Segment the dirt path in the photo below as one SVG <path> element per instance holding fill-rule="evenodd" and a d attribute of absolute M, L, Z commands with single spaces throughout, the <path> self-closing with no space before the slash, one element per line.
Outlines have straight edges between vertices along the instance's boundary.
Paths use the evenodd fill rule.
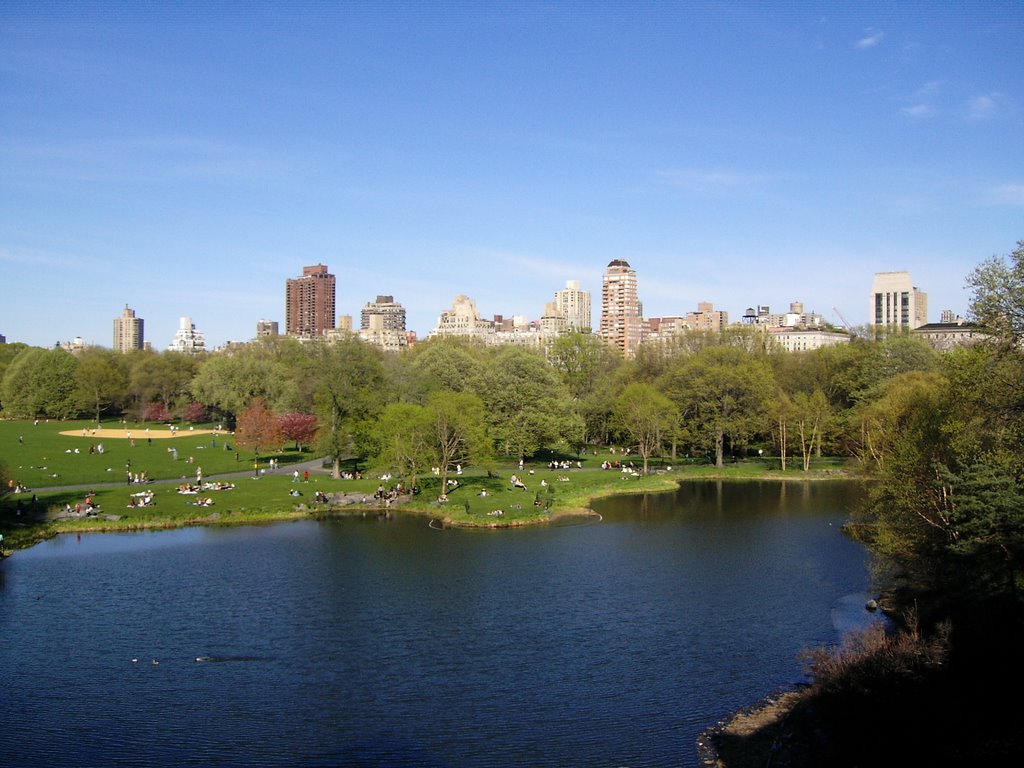
<path fill-rule="evenodd" d="M 229 435 L 233 433 L 222 430 L 210 429 L 196 429 L 176 430 L 172 431 L 163 429 L 156 430 L 151 428 L 137 429 L 126 428 L 122 429 L 102 428 L 98 429 L 71 430 L 59 432 L 62 436 L 113 439 L 129 439 L 133 438 L 140 439 L 171 439 L 210 434 L 222 434 Z"/>

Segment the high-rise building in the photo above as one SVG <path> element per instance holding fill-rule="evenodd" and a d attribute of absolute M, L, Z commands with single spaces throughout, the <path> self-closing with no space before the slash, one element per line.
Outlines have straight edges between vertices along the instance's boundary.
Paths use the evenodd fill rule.
<path fill-rule="evenodd" d="M 113 320 L 113 349 L 118 352 L 127 352 L 144 347 L 144 320 L 135 316 L 135 312 L 126 305 L 122 315 Z"/>
<path fill-rule="evenodd" d="M 394 296 L 377 295 L 375 302 L 368 302 L 361 311 L 361 330 L 368 330 L 375 327 L 383 329 L 405 332 L 406 328 L 406 311 L 403 305 L 394 301 Z"/>
<path fill-rule="evenodd" d="M 592 328 L 592 318 L 591 295 L 589 291 L 580 290 L 578 280 L 568 280 L 566 284 L 566 288 L 555 293 L 555 311 L 565 317 L 567 327 L 572 330 L 580 331 L 589 333 Z"/>
<path fill-rule="evenodd" d="M 205 351 L 205 338 L 203 333 L 197 330 L 190 317 L 181 317 L 179 321 L 179 327 L 167 350 L 189 354 L 197 354 Z"/>
<path fill-rule="evenodd" d="M 625 260 L 616 259 L 609 263 L 603 278 L 602 289 L 602 305 L 600 323 L 600 337 L 619 348 L 627 359 L 633 357 L 642 340 L 642 306 L 638 298 L 636 273 Z"/>
<path fill-rule="evenodd" d="M 293 336 L 306 337 L 322 336 L 324 332 L 334 327 L 335 317 L 335 275 L 328 273 L 326 265 L 321 265 L 303 267 L 303 275 L 298 278 L 288 279 L 286 285 L 286 333 Z"/>
<path fill-rule="evenodd" d="M 868 325 L 889 327 L 901 329 L 913 329 L 927 324 L 927 294 L 912 285 L 910 272 L 881 272 L 874 275 Z"/>
<path fill-rule="evenodd" d="M 394 301 L 393 296 L 378 295 L 375 302 L 367 303 L 361 311 L 360 337 L 369 343 L 389 351 L 395 351 L 405 348 L 408 342 L 406 334 L 406 311 L 403 305 Z"/>

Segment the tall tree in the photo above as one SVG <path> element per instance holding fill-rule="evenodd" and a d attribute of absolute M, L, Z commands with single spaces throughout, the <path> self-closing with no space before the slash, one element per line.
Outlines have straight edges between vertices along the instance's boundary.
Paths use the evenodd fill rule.
<path fill-rule="evenodd" d="M 497 351 L 494 358 L 479 378 L 478 391 L 484 403 L 491 435 L 502 453 L 521 459 L 534 454 L 542 447 L 563 440 L 570 444 L 577 432 L 582 432 L 582 426 L 572 410 L 569 396 L 554 370 L 539 353 L 516 346 L 507 346 Z"/>
<path fill-rule="evenodd" d="M 191 390 L 198 401 L 216 409 L 231 421 L 254 399 L 261 398 L 269 405 L 275 408 L 283 407 L 289 400 L 289 394 L 294 390 L 296 378 L 302 378 L 300 368 L 279 361 L 262 347 L 258 345 L 234 352 L 211 355 L 205 359 L 191 383 Z"/>
<path fill-rule="evenodd" d="M 128 388 L 128 376 L 125 356 L 100 347 L 93 347 L 79 353 L 76 386 L 76 394 L 84 408 L 89 408 L 93 413 L 98 424 L 103 412 L 117 403 L 123 402 L 127 396 Z"/>
<path fill-rule="evenodd" d="M 429 444 L 441 475 L 442 489 L 447 489 L 448 472 L 458 465 L 481 464 L 491 459 L 490 439 L 487 434 L 483 402 L 476 395 L 466 392 L 437 391 L 430 395 L 426 406 L 432 427 Z"/>
<path fill-rule="evenodd" d="M 189 400 L 192 380 L 196 373 L 199 363 L 198 359 L 192 355 L 176 352 L 169 352 L 136 351 L 129 356 L 129 389 L 135 411 L 138 415 L 148 403 L 159 401 L 172 410 Z"/>
<path fill-rule="evenodd" d="M 770 405 L 775 389 L 773 373 L 764 355 L 750 353 L 736 347 L 712 346 L 703 349 L 691 357 L 676 360 L 662 380 L 662 391 L 677 405 L 690 440 L 696 448 L 714 453 L 716 466 L 724 466 L 724 448 L 727 440 L 734 445 L 742 443 L 758 432 L 767 432 L 770 418 Z"/>
<path fill-rule="evenodd" d="M 994 256 L 981 263 L 967 278 L 967 285 L 973 292 L 970 308 L 971 315 L 981 324 L 994 331 L 1009 344 L 1019 346 L 1024 339 L 1024 240 L 1020 240 L 1008 258 Z"/>
<path fill-rule="evenodd" d="M 483 359 L 486 353 L 481 344 L 468 340 L 453 338 L 438 338 L 429 340 L 412 353 L 409 366 L 408 397 L 417 402 L 424 403 L 431 392 L 437 391 L 472 392 L 476 390 L 480 375 L 484 368 Z"/>
<path fill-rule="evenodd" d="M 406 403 L 392 403 L 384 408 L 373 429 L 373 455 L 377 463 L 386 468 L 393 469 L 405 477 L 409 486 L 415 489 L 420 472 L 433 461 L 437 460 L 437 454 L 432 447 L 435 425 L 430 411 L 424 406 Z"/>
<path fill-rule="evenodd" d="M 318 345 L 312 354 L 309 375 L 316 380 L 315 405 L 320 425 L 317 442 L 318 448 L 331 459 L 333 466 L 332 473 L 335 479 L 340 478 L 341 461 L 362 450 L 358 438 L 367 432 L 360 428 L 362 422 L 376 416 L 386 402 L 385 377 L 379 351 L 362 342 L 358 337 L 352 336 L 333 343 Z"/>
<path fill-rule="evenodd" d="M 649 459 L 663 447 L 667 435 L 675 425 L 676 409 L 672 402 L 651 384 L 637 382 L 627 386 L 616 400 L 614 410 L 616 420 L 621 429 L 627 434 L 643 460 L 643 473 L 648 474 Z"/>
<path fill-rule="evenodd" d="M 615 353 L 609 345 L 594 334 L 573 331 L 560 336 L 553 341 L 548 352 L 548 359 L 560 375 L 571 397 L 577 401 L 581 401 L 594 392 L 601 380 L 622 362 L 621 357 Z"/>
<path fill-rule="evenodd" d="M 824 393 L 819 388 L 810 393 L 804 392 L 797 392 L 792 399 L 792 419 L 796 427 L 800 442 L 803 472 L 809 472 L 812 455 L 817 451 L 820 456 L 820 446 L 821 434 L 826 424 L 828 413 L 828 403 Z"/>
<path fill-rule="evenodd" d="M 941 611 L 954 615 L 966 606 L 998 606 L 987 615 L 1020 623 L 1024 524 L 1024 354 L 1014 341 L 1012 311 L 1019 285 L 1007 267 L 989 261 L 973 275 L 978 307 L 998 307 L 996 314 L 1003 316 L 1003 345 L 979 345 L 942 354 L 932 372 L 907 371 L 876 387 L 876 398 L 863 402 L 857 411 L 862 427 L 861 453 L 876 475 L 869 504 L 862 512 L 863 524 L 855 530 L 880 556 L 895 564 L 900 586 L 908 589 L 928 615 Z"/>
<path fill-rule="evenodd" d="M 2 400 L 5 412 L 9 415 L 20 417 L 45 416 L 64 419 L 76 415 L 80 406 L 75 393 L 78 359 L 63 349 L 46 349 L 27 347 L 15 357 L 5 371 L 2 386 Z"/>

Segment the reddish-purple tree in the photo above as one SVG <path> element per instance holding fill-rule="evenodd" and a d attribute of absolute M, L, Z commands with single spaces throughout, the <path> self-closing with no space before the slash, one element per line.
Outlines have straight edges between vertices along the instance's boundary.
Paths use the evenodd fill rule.
<path fill-rule="evenodd" d="M 143 411 L 142 416 L 143 421 L 155 421 L 165 422 L 173 419 L 173 415 L 164 403 L 157 401 L 147 404 Z"/>
<path fill-rule="evenodd" d="M 191 402 L 182 410 L 182 419 L 186 421 L 194 423 L 198 422 L 205 421 L 207 415 L 205 406 L 197 402 Z"/>
<path fill-rule="evenodd" d="M 297 451 L 300 450 L 300 445 L 308 445 L 314 440 L 318 427 L 318 418 L 313 414 L 294 412 L 279 415 L 278 420 L 282 435 L 286 438 L 295 442 Z"/>
<path fill-rule="evenodd" d="M 256 398 L 237 419 L 236 434 L 236 442 L 240 447 L 253 450 L 257 465 L 261 451 L 275 449 L 280 446 L 282 439 L 281 429 L 276 416 L 267 407 L 262 398 Z"/>

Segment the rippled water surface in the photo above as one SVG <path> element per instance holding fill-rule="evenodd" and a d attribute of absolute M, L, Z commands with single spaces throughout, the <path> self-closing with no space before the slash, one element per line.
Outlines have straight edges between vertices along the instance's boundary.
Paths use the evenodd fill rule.
<path fill-rule="evenodd" d="M 677 493 L 605 500 L 598 523 L 500 531 L 436 531 L 422 519 L 293 523 L 261 527 L 58 537 L 0 564 L 0 750 L 6 765 L 693 766 L 695 737 L 718 718 L 800 678 L 799 650 L 838 639 L 836 627 L 858 622 L 861 600 L 848 597 L 866 588 L 865 554 L 839 532 L 853 500 L 853 487 L 845 484 L 685 483 Z"/>

